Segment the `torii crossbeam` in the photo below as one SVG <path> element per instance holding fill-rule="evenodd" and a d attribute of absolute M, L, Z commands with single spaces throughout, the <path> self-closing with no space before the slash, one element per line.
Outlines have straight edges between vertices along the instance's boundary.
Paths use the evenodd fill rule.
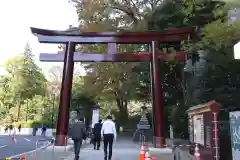
<path fill-rule="evenodd" d="M 194 28 L 173 29 L 162 32 L 107 32 L 98 33 L 94 32 L 88 33 L 72 33 L 68 31 L 61 31 L 47 30 L 35 28 L 31 28 L 32 33 L 37 36 L 39 43 L 57 43 L 66 44 L 66 49 L 65 53 L 51 54 L 40 54 L 40 61 L 64 62 L 64 67 L 63 71 L 62 84 L 60 96 L 60 101 L 57 125 L 56 138 L 55 146 L 56 145 L 60 146 L 65 145 L 65 137 L 67 136 L 68 128 L 69 109 L 71 96 L 72 80 L 73 74 L 74 62 L 102 62 L 106 61 L 110 62 L 131 61 L 150 61 L 151 63 L 152 99 L 153 97 L 153 126 L 154 136 L 153 140 L 155 147 L 164 147 L 165 142 L 164 133 L 164 121 L 163 98 L 163 92 L 160 80 L 160 73 L 158 61 L 160 59 L 164 61 L 168 58 L 166 55 L 158 55 L 158 43 L 161 42 L 167 43 L 168 42 L 179 42 L 183 40 L 188 40 L 194 32 Z M 108 44 L 108 49 L 107 54 L 83 53 L 75 52 L 75 44 L 94 44 L 96 43 L 103 44 Z M 127 53 L 117 54 L 117 45 L 122 43 L 127 44 L 134 44 L 138 43 L 143 44 L 149 44 L 151 47 L 151 52 Z M 182 52 L 178 52 L 175 57 L 180 60 L 185 61 L 185 54 Z"/>

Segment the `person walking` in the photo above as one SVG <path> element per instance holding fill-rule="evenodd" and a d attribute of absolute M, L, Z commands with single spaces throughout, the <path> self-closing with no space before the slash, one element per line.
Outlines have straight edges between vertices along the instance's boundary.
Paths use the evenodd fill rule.
<path fill-rule="evenodd" d="M 8 129 L 8 128 L 7 124 L 4 129 L 5 133 L 7 133 Z"/>
<path fill-rule="evenodd" d="M 69 134 L 72 139 L 74 141 L 74 145 L 75 159 L 73 160 L 79 160 L 79 156 L 80 150 L 82 143 L 82 141 L 85 135 L 86 135 L 85 131 L 86 133 L 85 124 L 83 122 L 83 118 L 79 118 L 81 119 L 77 119 L 72 123 L 70 128 L 69 129 L 70 134 L 69 132 Z"/>
<path fill-rule="evenodd" d="M 35 136 L 36 136 L 37 130 L 38 132 L 38 127 L 34 126 L 33 128 L 32 135 Z"/>
<path fill-rule="evenodd" d="M 41 136 L 45 137 L 46 135 L 46 131 L 47 129 L 45 125 L 42 125 L 42 131 Z"/>
<path fill-rule="evenodd" d="M 101 132 L 102 124 L 102 120 L 98 120 L 100 121 L 94 125 L 93 133 L 94 139 L 93 143 L 94 147 L 94 151 L 96 148 L 98 151 L 100 147 L 101 137 Z"/>
<path fill-rule="evenodd" d="M 13 127 L 12 123 L 9 127 L 9 137 L 12 133 Z"/>
<path fill-rule="evenodd" d="M 107 120 L 104 121 L 102 125 L 101 134 L 102 137 L 104 142 L 104 160 L 111 160 L 112 156 L 112 151 L 113 141 L 116 140 L 116 136 L 117 136 L 115 124 L 112 120 L 112 117 L 111 116 L 107 116 Z M 107 149 L 109 146 L 109 153 L 108 155 Z"/>
<path fill-rule="evenodd" d="M 18 129 L 19 135 L 21 131 L 21 124 L 19 124 Z"/>

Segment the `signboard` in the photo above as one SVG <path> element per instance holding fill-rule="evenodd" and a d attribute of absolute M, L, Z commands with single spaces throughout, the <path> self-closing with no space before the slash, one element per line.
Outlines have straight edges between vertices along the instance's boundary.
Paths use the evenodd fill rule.
<path fill-rule="evenodd" d="M 94 128 L 94 126 L 97 122 L 98 124 L 99 118 L 99 109 L 93 109 L 92 112 L 92 128 Z"/>
<path fill-rule="evenodd" d="M 213 128 L 212 124 L 213 126 L 212 121 L 212 113 L 208 112 L 209 113 L 205 113 L 204 116 L 204 131 L 205 143 L 205 147 L 210 148 L 212 147 L 212 126 Z"/>
<path fill-rule="evenodd" d="M 189 116 L 189 139 L 192 144 L 194 141 L 194 135 L 193 122 L 193 117 L 191 116 Z"/>
<path fill-rule="evenodd" d="M 211 126 L 210 125 L 206 125 L 205 128 L 205 134 L 206 138 L 205 143 L 206 147 L 211 148 L 212 145 L 211 144 L 212 139 L 211 132 Z"/>
<path fill-rule="evenodd" d="M 231 160 L 239 160 L 240 158 L 240 111 L 233 111 L 235 112 L 231 112 L 229 113 L 230 119 L 230 129 L 231 137 L 232 151 L 232 155 L 233 159 Z"/>
<path fill-rule="evenodd" d="M 197 143 L 204 145 L 204 135 L 203 120 L 203 114 L 199 115 L 195 115 L 193 118 L 194 128 L 194 142 Z"/>

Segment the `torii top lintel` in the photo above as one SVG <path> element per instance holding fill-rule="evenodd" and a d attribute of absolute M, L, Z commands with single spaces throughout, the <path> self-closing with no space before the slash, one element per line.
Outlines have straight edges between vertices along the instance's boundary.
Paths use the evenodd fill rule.
<path fill-rule="evenodd" d="M 185 40 L 187 40 L 192 37 L 195 31 L 195 27 L 187 28 L 183 28 L 171 29 L 160 32 L 153 31 L 143 32 L 94 32 L 74 33 L 70 31 L 64 31 L 50 30 L 35 28 L 31 27 L 31 30 L 34 35 L 37 36 L 39 42 L 42 43 L 65 43 L 72 42 L 76 44 L 83 44 L 104 43 L 125 43 L 129 44 L 140 43 L 151 43 L 152 41 L 167 42 L 175 42 Z"/>

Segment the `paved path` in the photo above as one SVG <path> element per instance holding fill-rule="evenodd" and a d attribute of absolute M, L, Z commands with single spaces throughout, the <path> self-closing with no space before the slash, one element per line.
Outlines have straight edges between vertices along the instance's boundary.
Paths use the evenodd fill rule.
<path fill-rule="evenodd" d="M 52 145 L 42 149 L 29 153 L 28 153 L 24 155 L 27 160 L 63 160 L 67 158 L 67 157 L 71 157 L 73 154 L 73 141 L 71 140 L 69 140 L 67 146 L 55 146 L 53 147 Z M 88 142 L 84 142 L 82 147 L 84 148 L 85 147 L 90 144 Z"/>
<path fill-rule="evenodd" d="M 132 143 L 131 140 L 117 140 L 113 147 L 113 155 L 112 160 L 138 160 L 140 151 L 137 145 Z M 80 160 L 96 160 L 96 159 L 100 160 L 104 160 L 104 152 L 102 147 L 102 145 L 100 150 L 93 150 L 93 146 L 89 145 L 89 146 L 81 150 L 80 155 Z M 74 159 L 74 155 L 72 154 L 71 156 L 65 159 L 66 160 L 72 160 Z"/>
<path fill-rule="evenodd" d="M 7 135 L 0 135 L 0 159 L 4 158 L 9 157 L 34 150 L 35 150 L 36 146 L 36 141 L 39 139 L 46 139 L 41 137 L 37 136 L 27 136 L 17 135 L 15 138 L 15 143 L 13 143 L 12 139 L 13 138 Z M 39 143 L 38 147 L 40 147 L 48 142 L 46 141 Z"/>
<path fill-rule="evenodd" d="M 26 155 L 25 156 L 27 160 L 74 160 L 74 158 L 73 149 L 66 149 L 66 151 L 64 147 L 54 147 L 54 151 L 52 146 L 51 146 L 39 151 Z M 131 139 L 125 140 L 127 139 L 118 139 L 116 143 L 114 144 L 113 149 L 113 155 L 112 160 L 137 160 L 139 159 L 140 147 L 139 145 L 132 143 Z M 94 150 L 92 145 L 86 144 L 85 144 L 81 150 L 80 153 L 80 160 L 104 160 L 104 156 L 103 145 L 101 145 L 101 149 L 99 150 Z M 166 156 L 159 159 L 157 160 L 173 160 L 167 156 Z M 70 145 L 66 148 L 72 148 L 73 143 L 69 143 Z M 34 154 L 36 153 L 37 155 Z"/>

